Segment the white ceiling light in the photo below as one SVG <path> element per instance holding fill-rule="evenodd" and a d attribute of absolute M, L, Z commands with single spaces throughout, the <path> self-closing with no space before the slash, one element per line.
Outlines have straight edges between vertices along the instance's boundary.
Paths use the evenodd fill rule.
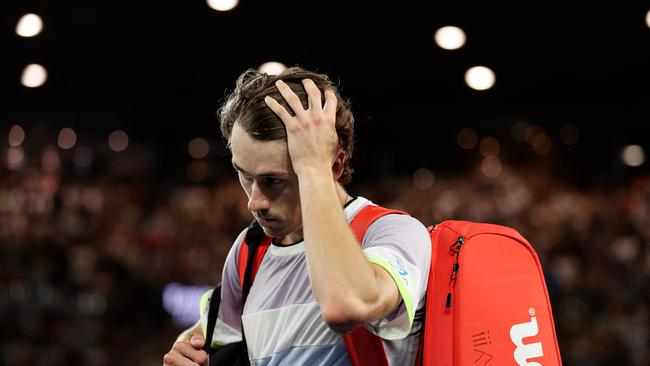
<path fill-rule="evenodd" d="M 495 81 L 495 76 L 494 72 L 490 69 L 486 67 L 482 66 L 476 66 L 467 70 L 465 74 L 465 81 L 468 86 L 473 89 L 480 91 L 490 89 L 494 85 Z"/>
<path fill-rule="evenodd" d="M 38 35 L 41 31 L 43 27 L 43 23 L 41 17 L 36 14 L 30 13 L 23 16 L 18 22 L 16 28 L 16 32 L 19 36 L 26 37 L 32 37 Z"/>
<path fill-rule="evenodd" d="M 437 45 L 442 48 L 448 50 L 453 50 L 461 48 L 465 44 L 466 38 L 465 34 L 463 30 L 457 27 L 453 26 L 446 26 L 437 30 L 434 36 L 434 39 Z"/>
<path fill-rule="evenodd" d="M 262 64 L 257 70 L 261 73 L 265 73 L 269 75 L 277 75 L 282 73 L 286 68 L 286 66 L 279 62 L 272 61 Z"/>
<path fill-rule="evenodd" d="M 47 79 L 47 72 L 44 67 L 38 64 L 31 64 L 26 66 L 21 76 L 21 82 L 25 87 L 35 88 L 40 86 L 44 84 Z"/>
<path fill-rule="evenodd" d="M 238 3 L 238 0 L 208 0 L 207 2 L 210 7 L 215 10 L 220 11 L 228 11 L 236 7 Z"/>

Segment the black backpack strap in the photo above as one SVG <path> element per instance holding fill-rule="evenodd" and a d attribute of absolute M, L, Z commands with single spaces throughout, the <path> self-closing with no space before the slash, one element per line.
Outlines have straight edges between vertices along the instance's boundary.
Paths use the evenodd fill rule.
<path fill-rule="evenodd" d="M 210 351 L 214 330 L 219 310 L 221 298 L 221 282 L 213 290 L 212 296 L 209 301 L 208 319 L 207 324 L 205 342 L 203 349 L 210 355 Z"/>
<path fill-rule="evenodd" d="M 246 268 L 244 274 L 244 282 L 242 290 L 242 311 L 252 285 L 252 263 L 255 257 L 256 252 L 259 245 L 265 236 L 263 230 L 257 221 L 253 220 L 248 226 L 246 236 L 243 245 L 248 245 L 248 254 Z M 203 348 L 209 355 L 211 352 L 211 347 L 212 339 L 220 306 L 221 294 L 221 282 L 214 289 L 209 305 L 208 316 L 208 321 L 206 333 L 206 342 Z M 248 355 L 246 341 L 242 324 L 241 328 L 242 332 L 242 349 L 243 355 L 242 359 L 245 365 L 249 365 Z"/>

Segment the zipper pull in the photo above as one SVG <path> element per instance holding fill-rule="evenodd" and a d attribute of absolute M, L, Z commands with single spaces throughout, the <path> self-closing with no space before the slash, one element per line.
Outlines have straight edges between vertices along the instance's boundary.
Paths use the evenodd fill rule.
<path fill-rule="evenodd" d="M 464 237 L 461 235 L 450 247 L 450 251 L 451 255 L 455 255 L 455 262 L 453 263 L 452 270 L 450 278 L 450 290 L 447 295 L 445 306 L 446 308 L 450 308 L 452 304 L 452 290 L 454 289 L 456 280 L 457 280 L 459 267 L 459 255 L 461 247 L 464 245 Z"/>
<path fill-rule="evenodd" d="M 450 246 L 450 254 L 453 255 L 457 255 L 461 248 L 464 244 L 464 239 L 466 239 L 462 236 L 459 236 L 457 240 Z"/>

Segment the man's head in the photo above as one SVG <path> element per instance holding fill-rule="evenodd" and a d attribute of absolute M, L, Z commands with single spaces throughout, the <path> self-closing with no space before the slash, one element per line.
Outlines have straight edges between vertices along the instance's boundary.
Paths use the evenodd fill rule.
<path fill-rule="evenodd" d="M 230 144 L 233 127 L 237 124 L 252 137 L 257 140 L 264 141 L 286 140 L 286 131 L 282 122 L 267 106 L 264 101 L 264 97 L 271 96 L 291 113 L 291 109 L 275 86 L 275 80 L 281 80 L 288 84 L 301 101 L 305 109 L 308 104 L 308 98 L 301 82 L 304 79 L 311 79 L 322 92 L 326 89 L 333 90 L 337 97 L 336 127 L 339 143 L 345 154 L 346 159 L 343 173 L 337 181 L 344 185 L 350 182 L 353 171 L 350 162 L 352 155 L 354 143 L 354 122 L 353 115 L 348 102 L 341 98 L 336 87 L 329 79 L 327 75 L 320 74 L 297 67 L 292 67 L 277 75 L 261 74 L 254 70 L 250 69 L 242 73 L 236 83 L 236 88 L 227 98 L 220 110 L 221 132 Z"/>
<path fill-rule="evenodd" d="M 353 148 L 353 117 L 348 103 L 341 98 L 327 76 L 295 67 L 288 69 L 280 75 L 271 76 L 247 69 L 238 79 L 235 90 L 228 97 L 220 111 L 222 133 L 227 140 L 232 153 L 232 162 L 238 173 L 240 181 L 249 199 L 248 208 L 259 222 L 267 235 L 280 239 L 280 243 L 287 244 L 302 239 L 302 222 L 298 181 L 297 177 L 293 170 L 287 146 L 287 134 L 283 123 L 265 103 L 263 98 L 270 96 L 280 103 L 288 112 L 293 112 L 275 86 L 275 80 L 282 79 L 300 99 L 305 109 L 308 104 L 308 98 L 302 83 L 302 79 L 311 79 L 322 92 L 327 89 L 334 91 L 338 100 L 336 114 L 336 128 L 341 152 L 333 166 L 334 177 L 341 185 L 350 182 L 352 170 L 349 162 Z"/>

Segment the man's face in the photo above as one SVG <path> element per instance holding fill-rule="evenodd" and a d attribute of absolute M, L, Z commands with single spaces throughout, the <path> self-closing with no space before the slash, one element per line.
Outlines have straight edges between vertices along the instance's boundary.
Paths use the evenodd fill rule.
<path fill-rule="evenodd" d="M 237 170 L 240 182 L 248 197 L 248 208 L 262 227 L 266 235 L 276 238 L 282 244 L 288 244 L 302 240 L 302 229 L 301 212 L 298 179 L 292 168 L 286 141 L 282 140 L 270 141 L 260 141 L 253 138 L 235 123 L 230 140 L 233 166 Z"/>

